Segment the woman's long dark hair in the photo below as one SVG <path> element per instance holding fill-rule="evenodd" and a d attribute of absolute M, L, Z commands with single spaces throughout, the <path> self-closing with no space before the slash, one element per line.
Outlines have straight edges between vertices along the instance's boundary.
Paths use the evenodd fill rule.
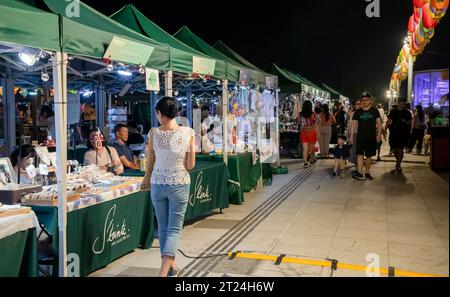
<path fill-rule="evenodd" d="M 424 121 L 425 117 L 424 111 L 422 105 L 417 105 L 416 107 L 417 109 L 419 121 L 422 122 Z"/>
<path fill-rule="evenodd" d="M 15 167 L 19 162 L 19 157 L 21 160 L 27 157 L 35 157 L 35 150 L 33 146 L 28 144 L 23 144 L 23 145 L 16 147 L 12 153 L 11 152 L 10 158 L 12 166 Z"/>
<path fill-rule="evenodd" d="M 310 118 L 313 113 L 313 105 L 311 101 L 307 100 L 305 100 L 302 106 L 301 117 L 306 118 Z"/>
<path fill-rule="evenodd" d="M 322 107 L 322 111 L 325 115 L 325 118 L 328 123 L 330 116 L 329 108 L 328 104 L 323 104 Z"/>

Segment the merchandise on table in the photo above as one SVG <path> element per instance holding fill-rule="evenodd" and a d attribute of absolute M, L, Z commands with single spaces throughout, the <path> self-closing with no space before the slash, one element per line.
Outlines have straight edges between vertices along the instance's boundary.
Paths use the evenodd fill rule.
<path fill-rule="evenodd" d="M 136 177 L 115 176 L 114 174 L 105 171 L 94 165 L 78 168 L 75 172 L 68 175 L 67 186 L 67 206 L 69 211 L 87 206 L 121 197 L 135 192 L 140 189 L 142 178 Z M 27 194 L 25 203 L 31 205 L 51 205 L 56 206 L 58 203 L 58 186 L 56 185 L 44 186 L 41 192 Z"/>

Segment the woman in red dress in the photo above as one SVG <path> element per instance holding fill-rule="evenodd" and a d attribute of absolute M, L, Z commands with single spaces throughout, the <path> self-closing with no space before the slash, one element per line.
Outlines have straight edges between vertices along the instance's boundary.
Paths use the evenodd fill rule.
<path fill-rule="evenodd" d="M 300 120 L 300 136 L 301 142 L 303 146 L 303 157 L 305 168 L 308 168 L 311 164 L 315 163 L 314 145 L 318 141 L 319 137 L 318 124 L 318 118 L 317 114 L 313 110 L 313 105 L 311 101 L 307 100 L 303 104 L 302 109 L 299 120 Z"/>

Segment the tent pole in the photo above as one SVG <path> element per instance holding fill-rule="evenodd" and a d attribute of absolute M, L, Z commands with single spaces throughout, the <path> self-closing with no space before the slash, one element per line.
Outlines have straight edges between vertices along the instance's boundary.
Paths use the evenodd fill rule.
<path fill-rule="evenodd" d="M 275 112 L 276 120 L 276 128 L 277 144 L 276 142 L 277 148 L 277 167 L 280 167 L 280 143 L 279 124 L 279 95 L 280 89 L 277 88 L 276 91 L 276 113 Z"/>
<path fill-rule="evenodd" d="M 222 83 L 222 105 L 223 127 L 223 146 L 224 150 L 223 151 L 224 161 L 227 166 L 228 164 L 228 131 L 227 127 L 228 123 L 228 81 L 226 78 Z"/>
<path fill-rule="evenodd" d="M 96 106 L 97 126 L 103 131 L 105 127 L 105 94 L 103 80 L 102 76 L 100 74 L 100 76 L 96 92 L 96 97 L 95 95 L 96 101 Z"/>
<path fill-rule="evenodd" d="M 259 158 L 260 166 L 260 177 L 258 180 L 257 187 L 262 187 L 263 184 L 262 179 L 262 165 L 263 163 L 261 161 L 261 141 L 262 143 L 261 136 L 261 119 L 262 121 L 261 113 L 261 109 L 258 108 L 257 119 L 257 151 L 259 155 L 258 158 Z M 259 94 L 260 87 L 259 84 L 256 88 L 256 92 Z"/>
<path fill-rule="evenodd" d="M 53 75 L 55 116 L 56 137 L 57 161 L 57 177 L 58 199 L 58 219 L 59 241 L 59 276 L 63 277 L 67 276 L 67 252 L 66 237 L 67 215 L 67 144 L 67 120 L 66 116 L 67 110 L 67 54 L 63 52 L 56 52 L 56 53 L 52 60 L 53 66 Z"/>
<path fill-rule="evenodd" d="M 155 107 L 157 102 L 157 96 L 155 91 L 150 91 L 150 109 L 151 123 L 151 127 L 158 127 L 158 123 L 156 115 Z"/>
<path fill-rule="evenodd" d="M 193 121 L 192 122 L 193 117 L 192 112 L 192 89 L 193 88 L 189 87 L 186 93 L 187 100 L 186 107 L 186 112 L 188 120 L 190 125 L 192 125 Z"/>
<path fill-rule="evenodd" d="M 12 78 L 9 67 L 7 67 L 7 78 L 3 80 L 3 87 L 4 87 L 3 91 L 5 100 L 4 101 L 4 105 L 5 109 L 4 114 L 6 131 L 5 139 L 8 151 L 8 156 L 16 145 L 16 125 L 15 118 L 16 110 L 15 103 L 14 86 L 15 80 Z"/>
<path fill-rule="evenodd" d="M 171 70 L 167 70 L 165 76 L 165 96 L 172 97 L 173 95 L 173 86 L 172 88 L 173 82 L 173 71 Z"/>

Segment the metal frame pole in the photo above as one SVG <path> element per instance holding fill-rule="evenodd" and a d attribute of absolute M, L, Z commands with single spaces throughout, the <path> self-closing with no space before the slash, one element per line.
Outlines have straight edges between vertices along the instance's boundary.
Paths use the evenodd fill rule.
<path fill-rule="evenodd" d="M 277 146 L 277 167 L 280 167 L 280 143 L 279 124 L 279 94 L 280 90 L 277 88 L 275 93 L 276 97 L 276 114 L 275 112 L 276 120 L 276 128 Z"/>
<path fill-rule="evenodd" d="M 167 70 L 165 74 L 165 95 L 169 97 L 172 97 L 173 95 L 173 71 L 171 70 Z"/>
<path fill-rule="evenodd" d="M 104 86 L 103 82 L 102 77 L 100 77 L 96 92 L 96 108 L 97 126 L 103 131 L 105 127 L 105 103 L 106 105 L 105 99 L 105 95 Z"/>
<path fill-rule="evenodd" d="M 262 120 L 261 113 L 261 109 L 258 108 L 257 117 L 257 152 L 260 154 L 258 155 L 260 166 L 260 177 L 258 180 L 257 187 L 262 187 L 263 184 L 262 179 L 262 164 L 263 164 L 261 160 L 261 120 Z M 259 92 L 260 88 L 258 85 L 256 88 L 256 92 L 260 93 Z"/>
<path fill-rule="evenodd" d="M 156 115 L 155 107 L 157 102 L 157 95 L 155 91 L 150 91 L 150 109 L 151 123 L 151 127 L 158 127 L 158 123 Z"/>
<path fill-rule="evenodd" d="M 222 105 L 223 127 L 223 155 L 225 164 L 228 164 L 228 142 L 227 144 L 228 138 L 228 86 L 228 81 L 229 80 L 225 79 L 222 84 Z"/>
<path fill-rule="evenodd" d="M 67 130 L 67 54 L 63 52 L 56 52 L 52 60 L 53 68 L 54 101 L 55 109 L 56 144 L 57 154 L 57 177 L 58 199 L 58 221 L 59 243 L 59 276 L 63 277 L 67 276 L 67 252 L 66 237 L 67 215 Z"/>
<path fill-rule="evenodd" d="M 187 90 L 186 95 L 187 99 L 186 106 L 186 112 L 189 123 L 192 127 L 193 124 L 193 120 L 192 122 L 193 117 L 192 110 L 192 90 L 190 86 Z"/>
<path fill-rule="evenodd" d="M 16 145 L 16 113 L 14 89 L 14 85 L 15 81 L 12 77 L 10 72 L 10 68 L 8 66 L 7 71 L 7 77 L 4 81 L 4 91 L 3 89 L 4 97 L 4 112 L 5 122 L 4 120 L 6 130 L 5 141 L 7 146 L 8 156 Z"/>

